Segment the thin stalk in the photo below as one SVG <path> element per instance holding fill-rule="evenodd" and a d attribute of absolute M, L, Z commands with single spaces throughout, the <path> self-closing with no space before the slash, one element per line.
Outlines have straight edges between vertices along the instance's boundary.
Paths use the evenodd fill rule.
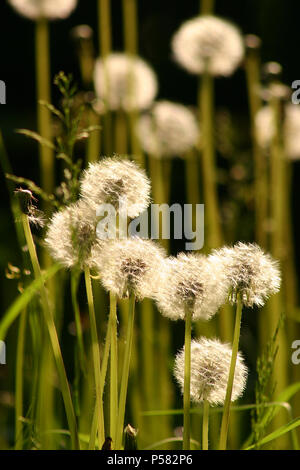
<path fill-rule="evenodd" d="M 105 437 L 104 426 L 104 422 L 103 405 L 101 393 L 101 368 L 100 351 L 98 338 L 96 318 L 95 313 L 90 271 L 88 267 L 85 267 L 84 273 L 85 275 L 85 282 L 88 305 L 90 323 L 92 350 L 93 363 L 96 399 L 97 421 L 98 435 L 99 443 L 104 442 Z"/>
<path fill-rule="evenodd" d="M 207 241 L 206 245 L 208 249 L 216 248 L 222 244 L 222 239 L 218 201 L 217 190 L 216 166 L 215 159 L 214 136 L 213 114 L 214 104 L 214 87 L 213 78 L 209 73 L 205 72 L 200 79 L 199 98 L 199 108 L 202 127 L 202 161 L 203 183 L 205 210 L 207 233 Z"/>
<path fill-rule="evenodd" d="M 201 14 L 213 14 L 214 10 L 214 8 L 215 0 L 200 0 L 200 10 Z"/>
<path fill-rule="evenodd" d="M 27 315 L 26 308 L 22 313 L 20 317 L 19 325 L 17 346 L 16 359 L 16 373 L 15 396 L 15 450 L 21 450 L 23 447 L 23 423 L 21 419 L 23 416 L 23 376 L 24 354 L 25 336 Z"/>
<path fill-rule="evenodd" d="M 114 443 L 116 439 L 117 426 L 118 406 L 118 359 L 117 336 L 117 305 L 116 296 L 110 292 L 110 307 L 111 337 L 110 341 L 111 345 L 110 362 L 110 435 Z"/>
<path fill-rule="evenodd" d="M 87 162 L 90 163 L 95 162 L 100 159 L 101 149 L 101 130 L 95 130 L 89 134 L 87 144 L 87 148 L 86 152 L 87 156 Z M 100 126 L 101 120 L 100 115 L 96 113 L 93 109 L 90 109 L 89 114 L 89 125 L 91 126 L 96 125 Z"/>
<path fill-rule="evenodd" d="M 252 143 L 254 162 L 254 191 L 255 213 L 255 234 L 257 243 L 262 247 L 267 248 L 267 234 L 265 225 L 267 220 L 268 200 L 268 183 L 266 159 L 257 142 L 255 128 L 255 118 L 257 113 L 261 107 L 261 99 L 258 92 L 260 85 L 260 62 L 258 49 L 251 48 L 246 57 L 245 66 L 247 83 L 251 130 Z"/>
<path fill-rule="evenodd" d="M 202 432 L 202 449 L 204 450 L 208 450 L 208 439 L 209 419 L 209 403 L 207 399 L 204 399 L 203 402 L 203 413 Z"/>
<path fill-rule="evenodd" d="M 237 295 L 237 300 L 236 315 L 234 333 L 232 349 L 232 353 L 229 374 L 224 405 L 221 427 L 219 450 L 226 450 L 228 430 L 229 425 L 230 409 L 235 370 L 238 351 L 240 334 L 241 323 L 242 313 L 242 303 L 241 298 L 239 292 Z"/>
<path fill-rule="evenodd" d="M 83 337 L 80 313 L 77 297 L 77 293 L 80 275 L 80 273 L 76 271 L 77 272 L 71 271 L 71 293 L 75 324 L 76 328 L 76 333 L 78 348 L 79 357 L 79 361 L 80 367 L 83 373 L 86 374 L 86 359 L 84 349 Z"/>
<path fill-rule="evenodd" d="M 135 295 L 131 293 L 129 301 L 129 308 L 127 329 L 125 349 L 124 352 L 124 357 L 122 374 L 120 391 L 119 404 L 118 416 L 117 425 L 117 431 L 116 444 L 115 449 L 120 451 L 122 444 L 122 439 L 124 426 L 125 410 L 128 384 L 130 363 L 132 345 L 133 341 L 134 324 L 135 308 Z"/>
<path fill-rule="evenodd" d="M 190 450 L 190 387 L 191 365 L 191 325 L 192 315 L 190 310 L 187 310 L 185 317 L 185 344 L 184 348 L 185 354 L 184 384 L 184 396 L 183 400 L 184 414 L 183 439 L 183 450 Z"/>
<path fill-rule="evenodd" d="M 110 0 L 98 0 L 98 25 L 99 51 L 103 60 L 107 56 L 108 56 L 111 51 L 112 40 L 111 23 L 111 4 Z M 103 138 L 104 150 L 106 154 L 111 153 L 112 149 L 111 135 L 112 127 L 112 117 L 111 113 L 108 109 L 103 117 Z M 107 92 L 109 96 L 109 84 L 108 75 L 106 70 L 104 70 L 105 78 L 107 85 Z"/>
<path fill-rule="evenodd" d="M 49 26 L 47 20 L 41 19 L 36 22 L 36 71 L 37 89 L 38 111 L 38 131 L 42 137 L 51 140 L 52 133 L 51 128 L 51 115 L 49 111 L 46 107 L 39 104 L 40 99 L 50 104 L 51 100 L 50 83 L 51 71 L 50 73 L 49 30 Z M 40 145 L 40 160 L 41 182 L 41 186 L 47 193 L 52 193 L 55 185 L 54 174 L 54 155 L 52 150 L 46 146 Z"/>
<path fill-rule="evenodd" d="M 128 142 L 127 127 L 127 123 L 126 116 L 123 110 L 119 110 L 116 112 L 115 119 L 115 149 L 118 155 L 119 154 L 124 155 L 128 153 Z"/>
<path fill-rule="evenodd" d="M 45 321 L 48 331 L 53 352 L 55 360 L 65 407 L 71 437 L 72 447 L 74 449 L 79 449 L 79 443 L 76 419 L 72 402 L 70 390 L 67 378 L 62 356 L 57 333 L 52 312 L 50 310 L 47 294 L 44 284 L 40 291 Z M 27 245 L 30 256 L 35 277 L 37 280 L 42 276 L 41 271 L 35 247 L 33 240 L 29 223 L 28 216 L 23 214 L 22 219 L 23 227 Z"/>
<path fill-rule="evenodd" d="M 112 318 L 113 311 L 111 309 L 107 329 L 105 343 L 104 347 L 103 358 L 101 366 L 101 401 L 103 398 L 103 394 L 108 365 L 108 362 L 111 344 L 111 332 L 113 319 Z M 95 406 L 92 423 L 89 445 L 89 450 L 94 449 L 96 440 L 97 428 L 97 409 Z"/>
<path fill-rule="evenodd" d="M 123 0 L 123 13 L 124 35 L 124 41 L 125 51 L 129 54 L 135 55 L 137 52 L 138 33 L 137 28 L 137 7 L 136 0 Z"/>

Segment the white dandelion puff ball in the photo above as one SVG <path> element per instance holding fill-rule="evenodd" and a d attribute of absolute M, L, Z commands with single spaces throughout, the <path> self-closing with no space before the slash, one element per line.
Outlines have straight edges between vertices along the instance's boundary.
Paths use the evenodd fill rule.
<path fill-rule="evenodd" d="M 285 153 L 288 158 L 292 160 L 296 160 L 300 158 L 300 111 L 299 107 L 292 104 L 287 104 L 284 109 L 283 134 Z M 276 131 L 274 116 L 272 109 L 268 104 L 259 110 L 256 116 L 255 121 L 256 136 L 258 143 L 262 148 L 267 149 L 269 148 Z"/>
<path fill-rule="evenodd" d="M 191 312 L 193 321 L 210 319 L 226 301 L 228 293 L 228 282 L 223 269 L 219 266 L 214 266 L 206 256 L 200 255 L 180 253 L 176 258 L 168 258 L 165 263 L 160 273 L 161 280 L 159 284 L 159 288 L 155 297 L 158 307 L 162 314 L 172 320 L 185 319 L 187 311 Z"/>
<path fill-rule="evenodd" d="M 241 34 L 236 26 L 215 16 L 206 15 L 191 19 L 183 23 L 179 29 L 175 34 L 172 41 L 172 48 L 175 60 L 183 67 L 191 73 L 197 74 L 201 74 L 206 71 L 212 75 L 217 76 L 228 76 L 232 74 L 241 62 L 244 56 L 244 42 Z"/>
<path fill-rule="evenodd" d="M 141 214 L 148 206 L 150 202 L 150 195 L 151 187 L 150 182 L 144 170 L 131 161 L 116 157 L 103 159 L 99 162 L 90 164 L 87 170 L 84 171 L 81 181 L 81 196 L 95 211 L 103 204 L 111 204 L 117 209 L 120 207 L 127 210 L 128 217 L 134 218 Z"/>
<path fill-rule="evenodd" d="M 249 307 L 256 305 L 260 307 L 264 305 L 266 300 L 272 295 L 276 293 L 280 290 L 281 278 L 278 262 L 273 259 L 269 254 L 265 254 L 257 244 L 245 243 L 240 242 L 232 247 L 225 247 L 213 251 L 209 257 L 215 266 L 223 266 L 229 281 L 231 290 L 230 299 L 234 303 L 236 300 L 237 293 L 240 293 L 243 304 Z"/>
<path fill-rule="evenodd" d="M 150 112 L 140 117 L 137 126 L 137 134 L 144 151 L 155 157 L 163 157 L 182 156 L 196 145 L 199 139 L 199 125 L 195 116 L 186 106 L 168 101 L 157 101 L 153 106 Z"/>
<path fill-rule="evenodd" d="M 77 5 L 77 0 L 8 0 L 12 7 L 20 14 L 30 19 L 35 20 L 43 18 L 51 20 L 67 18 L 73 11 Z"/>
<path fill-rule="evenodd" d="M 96 94 L 104 103 L 109 109 L 114 111 L 120 109 L 127 111 L 146 109 L 150 106 L 156 96 L 158 87 L 156 75 L 152 68 L 142 59 L 138 57 L 132 57 L 123 53 L 112 53 L 104 59 L 98 59 L 95 66 L 94 79 Z"/>
<path fill-rule="evenodd" d="M 224 404 L 231 361 L 232 350 L 229 344 L 225 344 L 216 339 L 208 339 L 203 337 L 198 340 L 193 340 L 191 344 L 191 381 L 190 385 L 191 399 L 194 403 L 199 403 L 206 399 L 212 405 L 220 405 Z M 238 352 L 234 377 L 231 401 L 234 401 L 241 397 L 246 385 L 248 370 L 246 365 L 240 352 Z M 185 368 L 184 353 L 184 348 L 176 354 L 174 370 L 174 375 L 183 393 L 184 387 L 184 372 Z"/>
<path fill-rule="evenodd" d="M 94 267 L 98 270 L 101 277 L 101 282 L 106 290 L 115 294 L 120 298 L 128 297 L 129 293 L 134 293 L 139 300 L 147 297 L 152 298 L 158 287 L 159 278 L 158 274 L 164 261 L 165 254 L 163 249 L 150 240 L 144 240 L 140 238 L 128 238 L 126 239 L 106 241 L 105 250 L 95 248 L 92 254 Z"/>
<path fill-rule="evenodd" d="M 46 236 L 45 243 L 49 250 L 52 257 L 61 264 L 67 268 L 76 267 L 80 269 L 89 264 L 92 246 L 99 243 L 96 237 L 96 212 L 92 210 L 84 201 L 80 200 L 79 201 L 66 207 L 62 210 L 54 214 L 51 219 L 48 228 Z"/>

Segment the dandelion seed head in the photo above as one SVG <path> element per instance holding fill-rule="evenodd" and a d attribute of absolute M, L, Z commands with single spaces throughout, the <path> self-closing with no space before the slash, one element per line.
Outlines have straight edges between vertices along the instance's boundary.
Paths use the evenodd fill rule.
<path fill-rule="evenodd" d="M 300 108 L 292 104 L 287 104 L 284 109 L 283 132 L 283 137 L 286 157 L 292 160 L 296 160 L 300 158 Z M 259 110 L 256 116 L 255 121 L 256 134 L 257 140 L 260 146 L 265 149 L 269 148 L 276 131 L 276 128 L 274 116 L 272 109 L 268 104 Z"/>
<path fill-rule="evenodd" d="M 261 307 L 269 297 L 279 291 L 281 282 L 281 278 L 278 264 L 269 254 L 265 254 L 258 245 L 239 242 L 232 247 L 224 247 L 218 250 L 214 250 L 210 256 L 209 256 L 214 265 L 220 265 L 225 271 L 229 281 L 231 290 L 230 299 L 233 304 L 236 300 L 237 293 L 240 293 L 243 304 L 249 307 L 256 305 Z"/>
<path fill-rule="evenodd" d="M 140 117 L 137 126 L 137 134 L 145 152 L 157 157 L 171 157 L 177 155 L 183 155 L 196 145 L 199 139 L 199 126 L 195 116 L 186 106 L 168 101 L 159 101 L 154 104 L 150 112 Z"/>
<path fill-rule="evenodd" d="M 191 345 L 191 383 L 190 387 L 191 395 L 191 400 L 196 403 L 201 403 L 205 398 L 212 405 L 222 405 L 225 400 L 227 385 L 229 374 L 232 350 L 229 344 L 222 343 L 216 339 L 208 339 L 203 337 L 198 340 L 192 340 Z M 231 401 L 235 401 L 242 395 L 246 385 L 247 375 L 247 368 L 240 352 L 237 357 Z M 184 348 L 176 354 L 174 370 L 174 375 L 183 393 L 184 385 L 184 371 L 185 367 L 184 354 Z"/>
<path fill-rule="evenodd" d="M 230 23 L 214 16 L 206 15 L 200 17 L 194 18 L 184 22 L 174 36 L 172 42 L 173 53 L 176 61 L 183 67 L 191 73 L 197 74 L 201 74 L 206 71 L 212 75 L 217 76 L 228 76 L 232 74 L 242 60 L 244 55 L 244 46 L 243 39 L 238 29 Z"/>
<path fill-rule="evenodd" d="M 208 320 L 215 314 L 222 304 L 226 301 L 228 289 L 228 283 L 224 271 L 219 265 L 213 266 L 209 259 L 202 255 L 180 253 L 176 258 L 168 258 L 165 262 L 160 274 L 161 278 L 158 291 L 155 298 L 158 306 L 163 315 L 173 320 L 184 319 L 188 309 L 192 314 L 192 320 Z"/>
<path fill-rule="evenodd" d="M 95 66 L 94 77 L 95 87 L 98 98 L 102 99 L 104 103 L 111 110 L 115 110 L 122 109 L 126 111 L 131 111 L 135 109 L 145 109 L 149 107 L 156 96 L 158 87 L 156 76 L 153 70 L 143 59 L 127 55 L 123 53 L 112 53 L 104 59 L 98 59 Z"/>
<path fill-rule="evenodd" d="M 127 238 L 129 239 L 111 240 L 105 243 L 105 250 L 95 248 L 92 255 L 94 267 L 98 270 L 101 277 L 101 282 L 106 290 L 115 294 L 120 298 L 128 297 L 132 291 L 140 301 L 146 297 L 152 298 L 159 282 L 159 274 L 165 255 L 163 249 L 150 240 L 145 240 L 138 238 Z"/>
<path fill-rule="evenodd" d="M 105 158 L 99 162 L 90 164 L 87 170 L 85 170 L 81 181 L 81 194 L 84 200 L 95 210 L 102 204 L 112 204 L 117 210 L 120 205 L 126 209 L 129 217 L 132 218 L 136 217 L 146 209 L 150 202 L 150 182 L 144 170 L 138 167 L 135 163 L 125 159 L 115 157 L 113 158 Z"/>
<path fill-rule="evenodd" d="M 33 20 L 37 20 L 43 18 L 51 20 L 62 19 L 67 18 L 77 6 L 77 0 L 8 0 L 12 7 L 20 14 L 28 18 Z"/>
<path fill-rule="evenodd" d="M 45 242 L 53 258 L 67 268 L 76 267 L 81 269 L 90 262 L 91 250 L 94 245 L 99 243 L 96 237 L 96 214 L 84 201 L 81 200 L 68 206 L 61 211 L 54 214 L 50 222 L 46 237 Z"/>

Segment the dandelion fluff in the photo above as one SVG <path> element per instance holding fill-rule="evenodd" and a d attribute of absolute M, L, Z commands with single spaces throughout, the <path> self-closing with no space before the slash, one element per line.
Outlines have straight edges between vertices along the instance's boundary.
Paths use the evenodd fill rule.
<path fill-rule="evenodd" d="M 207 15 L 195 18 L 184 22 L 174 36 L 172 42 L 173 53 L 176 61 L 183 67 L 191 73 L 197 74 L 201 74 L 206 71 L 212 75 L 217 76 L 228 76 L 233 73 L 242 60 L 244 55 L 244 46 L 243 39 L 239 31 L 235 26 L 228 22 L 213 16 Z"/>
<path fill-rule="evenodd" d="M 228 283 L 222 266 L 218 265 L 214 266 L 207 257 L 201 255 L 187 254 L 181 253 L 175 258 L 170 258 L 166 261 L 160 274 L 161 280 L 159 284 L 159 289 L 155 297 L 159 308 L 163 315 L 173 320 L 184 319 L 188 309 L 192 314 L 192 320 L 208 320 L 215 314 L 222 304 L 226 301 L 228 289 Z"/>
<path fill-rule="evenodd" d="M 95 66 L 94 79 L 96 94 L 110 110 L 115 110 L 122 109 L 126 111 L 131 111 L 135 109 L 145 109 L 149 107 L 153 101 L 157 93 L 158 86 L 156 76 L 151 67 L 141 58 L 131 57 L 123 53 L 112 53 L 104 59 L 98 59 Z"/>
<path fill-rule="evenodd" d="M 227 385 L 229 374 L 232 350 L 229 344 L 225 344 L 216 339 L 208 339 L 203 337 L 198 340 L 191 341 L 191 382 L 190 386 L 191 400 L 196 403 L 200 403 L 205 399 L 212 405 L 222 405 L 225 400 Z M 238 352 L 233 385 L 231 401 L 235 401 L 242 395 L 246 385 L 247 375 L 248 371 L 243 359 L 242 354 Z M 174 374 L 183 394 L 184 384 L 184 372 L 185 368 L 184 353 L 184 348 L 178 352 L 175 361 Z"/>
<path fill-rule="evenodd" d="M 91 250 L 92 246 L 99 243 L 96 237 L 96 214 L 85 202 L 81 200 L 54 214 L 49 225 L 46 237 L 45 242 L 53 258 L 67 268 L 76 267 L 81 269 L 90 262 Z"/>
<path fill-rule="evenodd" d="M 153 297 L 154 293 L 158 289 L 159 278 L 158 274 L 161 270 L 162 265 L 164 261 L 164 250 L 152 241 L 138 238 L 127 238 L 129 239 L 111 240 L 105 243 L 105 250 L 95 248 L 93 251 L 93 259 L 94 267 L 99 271 L 101 278 L 101 282 L 106 290 L 115 294 L 120 298 L 127 297 L 132 291 L 140 300 L 146 297 Z"/>
<path fill-rule="evenodd" d="M 43 18 L 51 20 L 62 19 L 67 18 L 77 6 L 77 0 L 9 0 L 9 2 L 14 9 L 20 14 L 28 18 L 33 20 L 37 20 Z"/>
<path fill-rule="evenodd" d="M 292 104 L 287 104 L 284 109 L 283 134 L 285 150 L 285 153 L 288 158 L 292 160 L 296 160 L 300 158 L 300 108 Z M 257 140 L 260 146 L 265 149 L 269 148 L 276 131 L 276 126 L 272 109 L 268 104 L 259 110 L 256 116 L 255 121 L 256 134 Z"/>
<path fill-rule="evenodd" d="M 147 208 L 150 202 L 150 182 L 144 171 L 131 161 L 115 157 L 113 158 L 105 158 L 99 162 L 90 164 L 87 170 L 85 170 L 81 181 L 81 194 L 84 200 L 92 207 L 96 210 L 102 204 L 112 204 L 116 209 L 120 206 L 127 210 L 127 214 L 131 218 L 137 217 L 141 213 Z"/>
<path fill-rule="evenodd" d="M 199 126 L 195 116 L 186 106 L 168 101 L 159 101 L 154 104 L 151 112 L 140 117 L 137 126 L 137 134 L 145 152 L 157 157 L 171 157 L 177 155 L 183 155 L 196 145 L 199 139 Z"/>
<path fill-rule="evenodd" d="M 269 254 L 265 254 L 258 245 L 239 242 L 232 247 L 224 247 L 218 250 L 214 250 L 210 256 L 211 260 L 215 266 L 219 265 L 225 271 L 229 281 L 231 290 L 231 301 L 235 303 L 237 293 L 240 293 L 244 305 L 251 307 L 255 305 L 261 307 L 269 297 L 279 291 L 281 282 L 281 277 L 277 262 Z"/>

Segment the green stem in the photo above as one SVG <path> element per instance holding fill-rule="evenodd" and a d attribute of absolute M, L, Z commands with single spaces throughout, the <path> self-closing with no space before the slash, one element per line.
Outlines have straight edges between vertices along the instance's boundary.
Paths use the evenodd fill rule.
<path fill-rule="evenodd" d="M 242 303 L 239 292 L 237 295 L 237 301 L 236 314 L 234 334 L 233 340 L 231 361 L 225 399 L 222 419 L 219 449 L 224 450 L 226 449 L 230 412 L 230 408 L 234 378 L 237 357 L 239 344 L 240 333 L 242 313 Z"/>
<path fill-rule="evenodd" d="M 24 354 L 24 350 L 25 336 L 27 313 L 25 309 L 20 316 L 18 336 L 17 346 L 16 361 L 16 378 L 15 401 L 15 450 L 21 450 L 23 447 L 23 424 L 20 418 L 23 417 L 23 376 Z"/>
<path fill-rule="evenodd" d="M 87 148 L 86 152 L 87 156 L 87 162 L 90 163 L 98 161 L 100 157 L 101 151 L 101 130 L 95 130 L 89 134 L 87 144 Z M 92 109 L 90 109 L 89 114 L 89 126 L 97 125 L 99 126 L 101 122 L 100 116 Z"/>
<path fill-rule="evenodd" d="M 77 293 L 79 281 L 80 273 L 72 271 L 71 274 L 71 294 L 74 313 L 75 324 L 76 328 L 76 333 L 78 346 L 79 358 L 80 367 L 83 373 L 86 374 L 86 359 L 84 349 L 83 337 L 81 321 L 79 307 L 77 299 Z"/>
<path fill-rule="evenodd" d="M 57 369 L 67 417 L 73 449 L 79 449 L 79 443 L 76 419 L 72 402 L 70 390 L 64 365 L 54 320 L 49 304 L 45 285 L 43 285 L 40 291 L 45 321 L 48 331 Z M 31 260 L 34 273 L 36 279 L 39 279 L 42 275 L 38 259 L 30 228 L 28 217 L 23 214 L 22 217 L 23 228 Z"/>
<path fill-rule="evenodd" d="M 192 315 L 190 310 L 187 310 L 185 318 L 185 344 L 184 348 L 185 354 L 184 383 L 184 396 L 183 400 L 184 414 L 183 439 L 183 450 L 190 450 L 190 387 L 191 365 L 191 325 Z"/>
<path fill-rule="evenodd" d="M 136 0 L 123 0 L 123 12 L 124 34 L 124 41 L 125 51 L 129 54 L 133 55 L 137 54 L 137 44 L 138 40 L 137 23 L 137 7 Z"/>
<path fill-rule="evenodd" d="M 209 403 L 205 398 L 203 401 L 203 419 L 202 428 L 203 432 L 202 435 L 202 449 L 204 450 L 208 450 L 208 439 L 209 419 Z"/>
<path fill-rule="evenodd" d="M 92 286 L 91 282 L 90 271 L 88 267 L 85 267 L 85 282 L 88 305 L 90 324 L 92 347 L 93 364 L 94 374 L 95 387 L 96 391 L 96 403 L 97 421 L 98 435 L 99 443 L 104 442 L 105 437 L 104 426 L 104 421 L 103 406 L 101 390 L 101 368 L 100 353 L 98 337 L 96 320 L 93 297 Z"/>
<path fill-rule="evenodd" d="M 214 6 L 215 0 L 200 0 L 200 10 L 201 14 L 213 14 L 214 10 Z"/>
<path fill-rule="evenodd" d="M 113 319 L 112 318 L 113 311 L 110 309 L 110 315 L 108 323 L 105 342 L 104 349 L 103 358 L 101 368 L 101 391 L 100 396 L 101 394 L 101 401 L 103 398 L 103 394 L 106 375 L 107 371 L 109 355 L 111 344 L 111 332 Z M 92 423 L 89 445 L 89 450 L 94 449 L 95 447 L 97 428 L 97 408 L 95 407 Z M 99 446 L 100 448 L 100 443 Z"/>
<path fill-rule="evenodd" d="M 40 99 L 50 104 L 51 100 L 50 83 L 51 71 L 50 73 L 49 32 L 49 26 L 47 20 L 41 19 L 36 22 L 36 72 L 37 88 L 38 110 L 38 131 L 42 137 L 50 141 L 52 136 L 51 123 L 51 115 L 49 111 L 46 107 L 39 104 Z M 41 144 L 40 149 L 41 186 L 47 193 L 52 193 L 55 185 L 54 174 L 54 158 L 53 151 L 49 148 Z"/>
<path fill-rule="evenodd" d="M 205 210 L 207 233 L 207 249 L 216 248 L 222 244 L 222 238 L 219 211 L 217 189 L 216 164 L 215 161 L 214 134 L 213 115 L 214 99 L 213 97 L 214 93 L 213 78 L 209 73 L 205 72 L 200 80 L 199 101 L 199 106 L 202 128 L 202 161 L 203 183 Z"/>
<path fill-rule="evenodd" d="M 110 292 L 110 306 L 111 338 L 110 343 L 111 343 L 110 366 L 110 435 L 114 443 L 116 440 L 117 425 L 118 407 L 118 359 L 117 336 L 117 305 L 116 296 Z"/>
<path fill-rule="evenodd" d="M 132 293 L 129 300 L 129 309 L 127 330 L 123 366 L 121 382 L 119 402 L 118 418 L 117 423 L 117 433 L 115 449 L 120 451 L 122 444 L 122 439 L 124 426 L 125 410 L 128 384 L 130 363 L 131 353 L 132 348 L 134 327 L 135 305 L 135 295 Z"/>

